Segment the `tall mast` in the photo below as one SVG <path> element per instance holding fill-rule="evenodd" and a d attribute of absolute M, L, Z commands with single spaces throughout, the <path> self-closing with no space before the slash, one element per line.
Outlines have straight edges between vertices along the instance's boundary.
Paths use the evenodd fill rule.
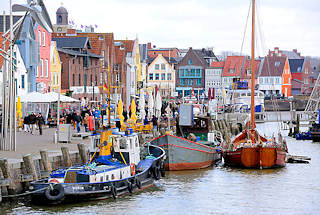
<path fill-rule="evenodd" d="M 255 126 L 255 101 L 254 97 L 255 93 L 255 64 L 254 66 L 255 60 L 254 50 L 255 46 L 255 0 L 252 0 L 252 29 L 251 48 L 251 128 L 254 132 Z M 251 135 L 253 136 L 253 141 L 255 135 Z"/>

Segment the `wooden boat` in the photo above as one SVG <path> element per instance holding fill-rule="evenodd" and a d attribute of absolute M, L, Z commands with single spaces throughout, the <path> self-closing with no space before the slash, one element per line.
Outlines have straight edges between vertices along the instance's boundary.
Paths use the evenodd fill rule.
<path fill-rule="evenodd" d="M 115 198 L 119 195 L 130 193 L 152 186 L 153 182 L 160 178 L 160 172 L 165 170 L 163 168 L 163 161 L 165 154 L 164 150 L 158 146 L 150 145 L 146 145 L 148 152 L 144 160 L 140 160 L 140 148 L 137 134 L 124 135 L 120 132 L 117 134 L 110 134 L 110 132 L 102 132 L 99 145 L 95 144 L 96 150 L 87 164 L 82 166 L 76 166 L 64 169 L 53 171 L 48 179 L 41 180 L 31 183 L 32 196 L 33 202 L 37 203 L 56 204 L 63 202 L 73 202 L 93 200 L 98 199 Z"/>
<path fill-rule="evenodd" d="M 275 138 L 268 139 L 260 135 L 256 129 L 255 124 L 255 89 L 254 84 L 252 84 L 251 89 L 251 109 L 250 107 L 251 115 L 250 126 L 245 130 L 234 138 L 234 140 L 230 143 L 225 144 L 223 147 L 223 154 L 224 160 L 226 165 L 247 168 L 269 168 L 284 167 L 287 152 L 287 148 L 286 141 L 281 138 L 280 132 L 278 143 Z M 252 0 L 252 39 L 251 52 L 252 50 L 251 59 L 251 83 L 256 83 L 255 82 L 255 59 L 254 55 L 255 37 L 255 32 L 254 28 L 255 24 L 255 0 Z"/>
<path fill-rule="evenodd" d="M 168 134 L 164 135 L 154 139 L 150 143 L 153 145 L 159 146 L 163 148 L 166 153 L 166 157 L 164 161 L 164 165 L 165 169 L 170 170 L 187 170 L 205 168 L 213 165 L 216 161 L 221 160 L 221 155 L 219 146 L 221 142 L 216 140 L 215 142 L 207 142 L 203 141 L 201 142 L 196 142 L 180 137 Z"/>

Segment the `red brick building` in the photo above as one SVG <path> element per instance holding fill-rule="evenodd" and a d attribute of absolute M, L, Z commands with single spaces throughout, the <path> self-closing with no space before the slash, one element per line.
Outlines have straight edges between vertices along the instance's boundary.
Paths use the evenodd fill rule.
<path fill-rule="evenodd" d="M 180 52 L 178 48 L 156 48 L 155 46 L 153 47 L 152 48 L 151 43 L 148 43 L 148 57 L 151 58 L 155 58 L 160 54 L 165 57 L 180 57 Z"/>

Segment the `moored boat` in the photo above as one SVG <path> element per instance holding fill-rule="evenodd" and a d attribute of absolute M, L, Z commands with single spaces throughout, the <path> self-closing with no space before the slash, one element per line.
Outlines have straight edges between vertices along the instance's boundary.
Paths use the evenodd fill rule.
<path fill-rule="evenodd" d="M 205 143 L 205 142 L 200 143 L 198 142 L 191 141 L 187 139 L 168 134 L 164 135 L 154 139 L 150 143 L 153 145 L 160 146 L 165 150 L 166 154 L 166 158 L 164 164 L 165 169 L 170 170 L 184 170 L 199 169 L 208 167 L 214 164 L 216 161 L 221 160 L 221 154 L 219 149 L 220 141 L 210 142 Z"/>
<path fill-rule="evenodd" d="M 313 142 L 320 142 L 320 123 L 313 123 L 311 128 L 310 129 L 311 137 Z"/>
<path fill-rule="evenodd" d="M 266 168 L 270 168 L 285 167 L 286 153 L 288 152 L 286 142 L 282 137 L 279 132 L 278 141 L 273 137 L 268 139 L 260 135 L 256 129 L 255 120 L 255 97 L 256 93 L 254 84 L 252 84 L 251 89 L 250 97 L 251 99 L 250 104 L 251 118 L 250 122 L 249 127 L 241 133 L 236 136 L 231 143 L 226 143 L 223 147 L 223 154 L 224 160 L 226 165 L 239 167 L 246 168 L 257 168 L 261 169 Z M 255 83 L 255 57 L 254 53 L 255 41 L 255 0 L 252 0 L 252 18 L 251 59 L 251 83 Z"/>
<path fill-rule="evenodd" d="M 33 202 L 37 203 L 56 204 L 63 202 L 74 202 L 100 199 L 113 198 L 126 193 L 130 193 L 147 188 L 152 185 L 154 181 L 160 179 L 160 172 L 165 170 L 161 169 L 165 153 L 160 147 L 148 144 L 146 146 L 148 152 L 144 160 L 140 160 L 140 148 L 137 134 L 125 135 L 120 133 L 116 134 L 112 134 L 109 132 L 102 132 L 101 135 L 99 146 L 96 146 L 96 150 L 86 165 L 78 166 L 74 166 L 69 168 L 53 171 L 48 179 L 39 180 L 31 184 L 32 196 Z"/>

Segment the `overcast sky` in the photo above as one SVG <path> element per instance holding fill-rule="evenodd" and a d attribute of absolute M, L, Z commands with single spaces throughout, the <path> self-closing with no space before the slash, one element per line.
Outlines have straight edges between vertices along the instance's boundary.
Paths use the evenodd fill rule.
<path fill-rule="evenodd" d="M 134 39 L 137 35 L 140 43 L 151 42 L 158 47 L 198 48 L 205 47 L 213 47 L 216 53 L 227 51 L 240 52 L 249 8 L 250 0 L 135 0 L 43 0 L 51 17 L 52 24 L 56 24 L 56 10 L 62 5 L 69 11 L 69 21 L 73 20 L 79 29 L 81 25 L 98 25 L 96 32 L 113 32 L 116 39 Z M 257 9 L 261 30 L 257 30 L 257 55 L 263 56 L 268 50 L 277 46 L 284 50 L 298 49 L 305 56 L 320 56 L 320 0 L 257 0 Z M 250 23 L 249 21 L 243 53 L 250 54 Z M 9 0 L 0 0 L 1 9 L 8 11 Z M 11 0 L 15 3 L 24 3 L 28 0 Z"/>

